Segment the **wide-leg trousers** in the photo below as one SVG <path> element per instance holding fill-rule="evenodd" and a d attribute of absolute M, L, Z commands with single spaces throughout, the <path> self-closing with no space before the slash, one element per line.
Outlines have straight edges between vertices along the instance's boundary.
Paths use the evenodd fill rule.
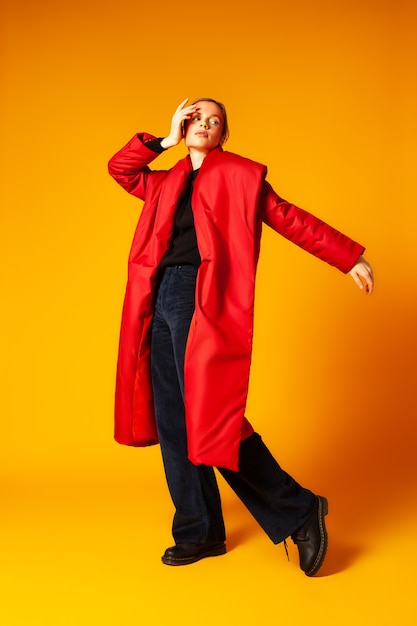
<path fill-rule="evenodd" d="M 198 270 L 190 265 L 166 267 L 159 282 L 152 329 L 151 367 L 157 425 L 167 483 L 175 509 L 172 530 L 175 543 L 205 543 L 225 540 L 225 531 L 220 496 L 213 467 L 201 465 L 197 466 L 188 460 L 184 402 L 184 355 L 190 324 L 194 311 L 196 277 Z M 241 442 L 238 473 L 222 468 L 217 468 L 234 491 L 274 543 L 279 543 L 292 534 L 306 522 L 312 511 L 315 503 L 315 495 L 300 485 L 281 468 L 256 432 Z"/>

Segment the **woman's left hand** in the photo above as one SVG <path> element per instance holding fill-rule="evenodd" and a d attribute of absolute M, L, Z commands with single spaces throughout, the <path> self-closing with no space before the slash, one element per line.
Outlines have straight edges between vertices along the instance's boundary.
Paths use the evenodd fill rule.
<path fill-rule="evenodd" d="M 361 255 L 349 273 L 353 279 L 360 289 L 364 289 L 366 294 L 372 294 L 374 289 L 374 278 L 373 271 L 371 266 L 365 258 Z"/>

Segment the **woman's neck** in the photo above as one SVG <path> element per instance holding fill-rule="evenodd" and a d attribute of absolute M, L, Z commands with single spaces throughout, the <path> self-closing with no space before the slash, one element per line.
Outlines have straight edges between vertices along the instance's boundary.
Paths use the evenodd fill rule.
<path fill-rule="evenodd" d="M 189 154 L 191 161 L 193 170 L 196 170 L 200 168 L 203 162 L 205 157 L 207 156 L 208 152 L 197 150 L 190 148 L 189 153 Z"/>

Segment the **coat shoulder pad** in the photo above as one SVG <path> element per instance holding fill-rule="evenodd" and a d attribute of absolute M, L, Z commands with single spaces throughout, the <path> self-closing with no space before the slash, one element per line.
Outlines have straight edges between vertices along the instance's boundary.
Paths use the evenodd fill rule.
<path fill-rule="evenodd" d="M 236 167 L 248 170 L 260 170 L 266 174 L 266 166 L 260 163 L 243 156 L 227 151 L 223 151 L 218 154 L 219 161 L 220 159 L 224 165 L 230 165 L 236 168 Z"/>

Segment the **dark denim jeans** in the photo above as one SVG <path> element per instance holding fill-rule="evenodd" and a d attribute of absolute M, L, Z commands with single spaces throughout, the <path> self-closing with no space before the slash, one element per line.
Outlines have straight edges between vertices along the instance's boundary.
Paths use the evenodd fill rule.
<path fill-rule="evenodd" d="M 225 540 L 225 532 L 220 497 L 213 468 L 203 465 L 197 466 L 188 461 L 184 406 L 184 355 L 190 323 L 194 312 L 195 284 L 198 269 L 186 265 L 165 268 L 158 289 L 152 329 L 152 374 L 158 430 L 167 482 L 175 508 L 173 524 L 173 536 L 176 543 L 201 543 Z M 258 434 L 254 434 L 241 442 L 238 473 L 218 467 L 219 471 L 274 543 L 279 543 L 299 528 L 308 518 L 313 508 L 315 500 L 313 493 L 302 487 L 278 465 Z"/>

